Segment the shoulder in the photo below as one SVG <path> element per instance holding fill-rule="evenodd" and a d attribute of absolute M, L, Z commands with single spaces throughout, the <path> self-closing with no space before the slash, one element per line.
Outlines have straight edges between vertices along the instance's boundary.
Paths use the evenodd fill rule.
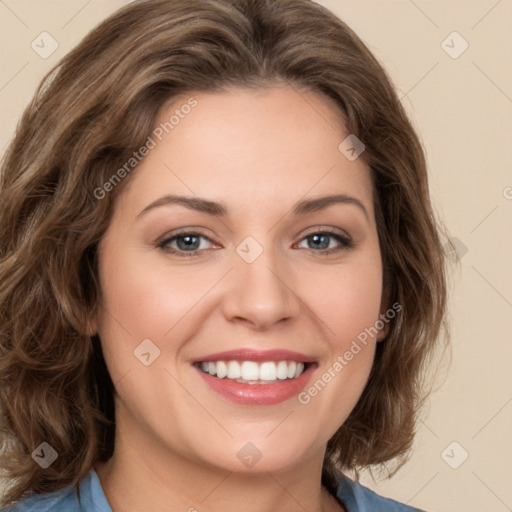
<path fill-rule="evenodd" d="M 343 502 L 347 509 L 347 512 L 422 512 L 418 509 L 388 498 L 380 496 L 371 490 L 341 475 L 338 481 L 337 497 Z"/>
<path fill-rule="evenodd" d="M 91 470 L 85 478 L 80 483 L 79 488 L 80 492 L 78 494 L 76 485 L 71 485 L 61 490 L 45 494 L 40 494 L 28 497 L 11 507 L 2 510 L 1 512 L 88 512 L 93 510 L 103 512 L 112 512 L 103 492 L 98 478 L 94 470 Z"/>
<path fill-rule="evenodd" d="M 34 495 L 24 499 L 15 505 L 6 509 L 2 509 L 2 512 L 51 512 L 80 512 L 80 507 L 78 497 L 73 486 L 64 489 L 50 493 Z"/>

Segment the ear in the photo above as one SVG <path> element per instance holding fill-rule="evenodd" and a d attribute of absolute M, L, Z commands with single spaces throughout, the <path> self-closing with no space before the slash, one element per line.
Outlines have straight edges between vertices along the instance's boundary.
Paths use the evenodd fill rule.
<path fill-rule="evenodd" d="M 377 342 L 380 342 L 384 340 L 389 332 L 390 327 L 389 323 L 385 323 L 384 327 L 379 332 L 377 336 Z"/>
<path fill-rule="evenodd" d="M 388 319 L 385 313 L 386 309 L 385 307 L 381 312 L 379 316 L 379 321 L 377 322 L 384 324 L 382 328 L 379 331 L 377 337 L 377 342 L 380 342 L 384 340 L 388 334 L 390 329 L 390 319 Z"/>
<path fill-rule="evenodd" d="M 91 337 L 97 334 L 98 332 L 98 324 L 97 320 L 96 315 L 87 318 L 85 325 L 85 332 L 84 334 L 89 337 Z"/>

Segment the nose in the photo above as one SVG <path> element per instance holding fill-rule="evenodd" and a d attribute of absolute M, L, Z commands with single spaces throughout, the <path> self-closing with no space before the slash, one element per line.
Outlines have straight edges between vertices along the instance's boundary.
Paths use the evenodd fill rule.
<path fill-rule="evenodd" d="M 298 317 L 301 303 L 294 289 L 294 282 L 293 273 L 280 258 L 279 265 L 271 250 L 266 249 L 254 262 L 248 263 L 235 254 L 235 267 L 229 276 L 229 284 L 223 300 L 223 310 L 226 320 L 249 324 L 253 329 L 260 330 L 268 329 L 275 324 L 289 322 Z"/>

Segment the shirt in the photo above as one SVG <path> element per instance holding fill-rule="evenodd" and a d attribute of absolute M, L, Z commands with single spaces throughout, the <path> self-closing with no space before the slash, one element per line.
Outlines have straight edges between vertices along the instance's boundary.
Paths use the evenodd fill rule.
<path fill-rule="evenodd" d="M 26 498 L 17 504 L 4 510 L 4 512 L 113 512 L 106 498 L 95 470 L 91 469 L 87 476 L 80 483 L 80 500 L 73 485 L 52 493 L 35 495 Z M 417 509 L 390 499 L 382 497 L 358 483 L 352 481 L 342 475 L 339 480 L 340 484 L 337 491 L 337 497 L 341 500 L 348 512 L 422 512 Z"/>

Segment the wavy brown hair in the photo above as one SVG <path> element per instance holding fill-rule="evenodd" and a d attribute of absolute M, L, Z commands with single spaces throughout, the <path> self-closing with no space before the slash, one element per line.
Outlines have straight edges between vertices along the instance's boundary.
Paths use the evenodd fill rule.
<path fill-rule="evenodd" d="M 196 91 L 218 91 L 233 87 L 263 87 L 278 83 L 315 92 L 340 106 L 341 124 L 367 146 L 362 157 L 371 169 L 377 225 L 383 262 L 383 305 L 402 304 L 383 343 L 379 343 L 369 381 L 353 412 L 328 443 L 322 481 L 332 492 L 336 472 L 381 465 L 393 459 L 401 464 L 411 448 L 418 407 L 426 395 L 423 376 L 444 323 L 446 294 L 444 257 L 438 223 L 430 203 L 425 159 L 422 146 L 385 71 L 359 38 L 330 11 L 308 0 L 144 0 L 128 4 L 94 29 L 45 77 L 24 113 L 4 159 L 0 179 L 0 397 L 1 468 L 10 482 L 4 502 L 11 505 L 29 494 L 50 492 L 80 481 L 98 460 L 105 461 L 113 454 L 115 421 L 112 383 L 103 359 L 99 338 L 89 332 L 89 323 L 102 304 L 96 247 L 109 224 L 115 199 L 131 178 L 127 176 L 101 200 L 95 194 L 146 141 L 160 107 L 173 98 Z M 59 453 L 53 465 L 43 470 L 30 456 L 44 440 Z"/>

